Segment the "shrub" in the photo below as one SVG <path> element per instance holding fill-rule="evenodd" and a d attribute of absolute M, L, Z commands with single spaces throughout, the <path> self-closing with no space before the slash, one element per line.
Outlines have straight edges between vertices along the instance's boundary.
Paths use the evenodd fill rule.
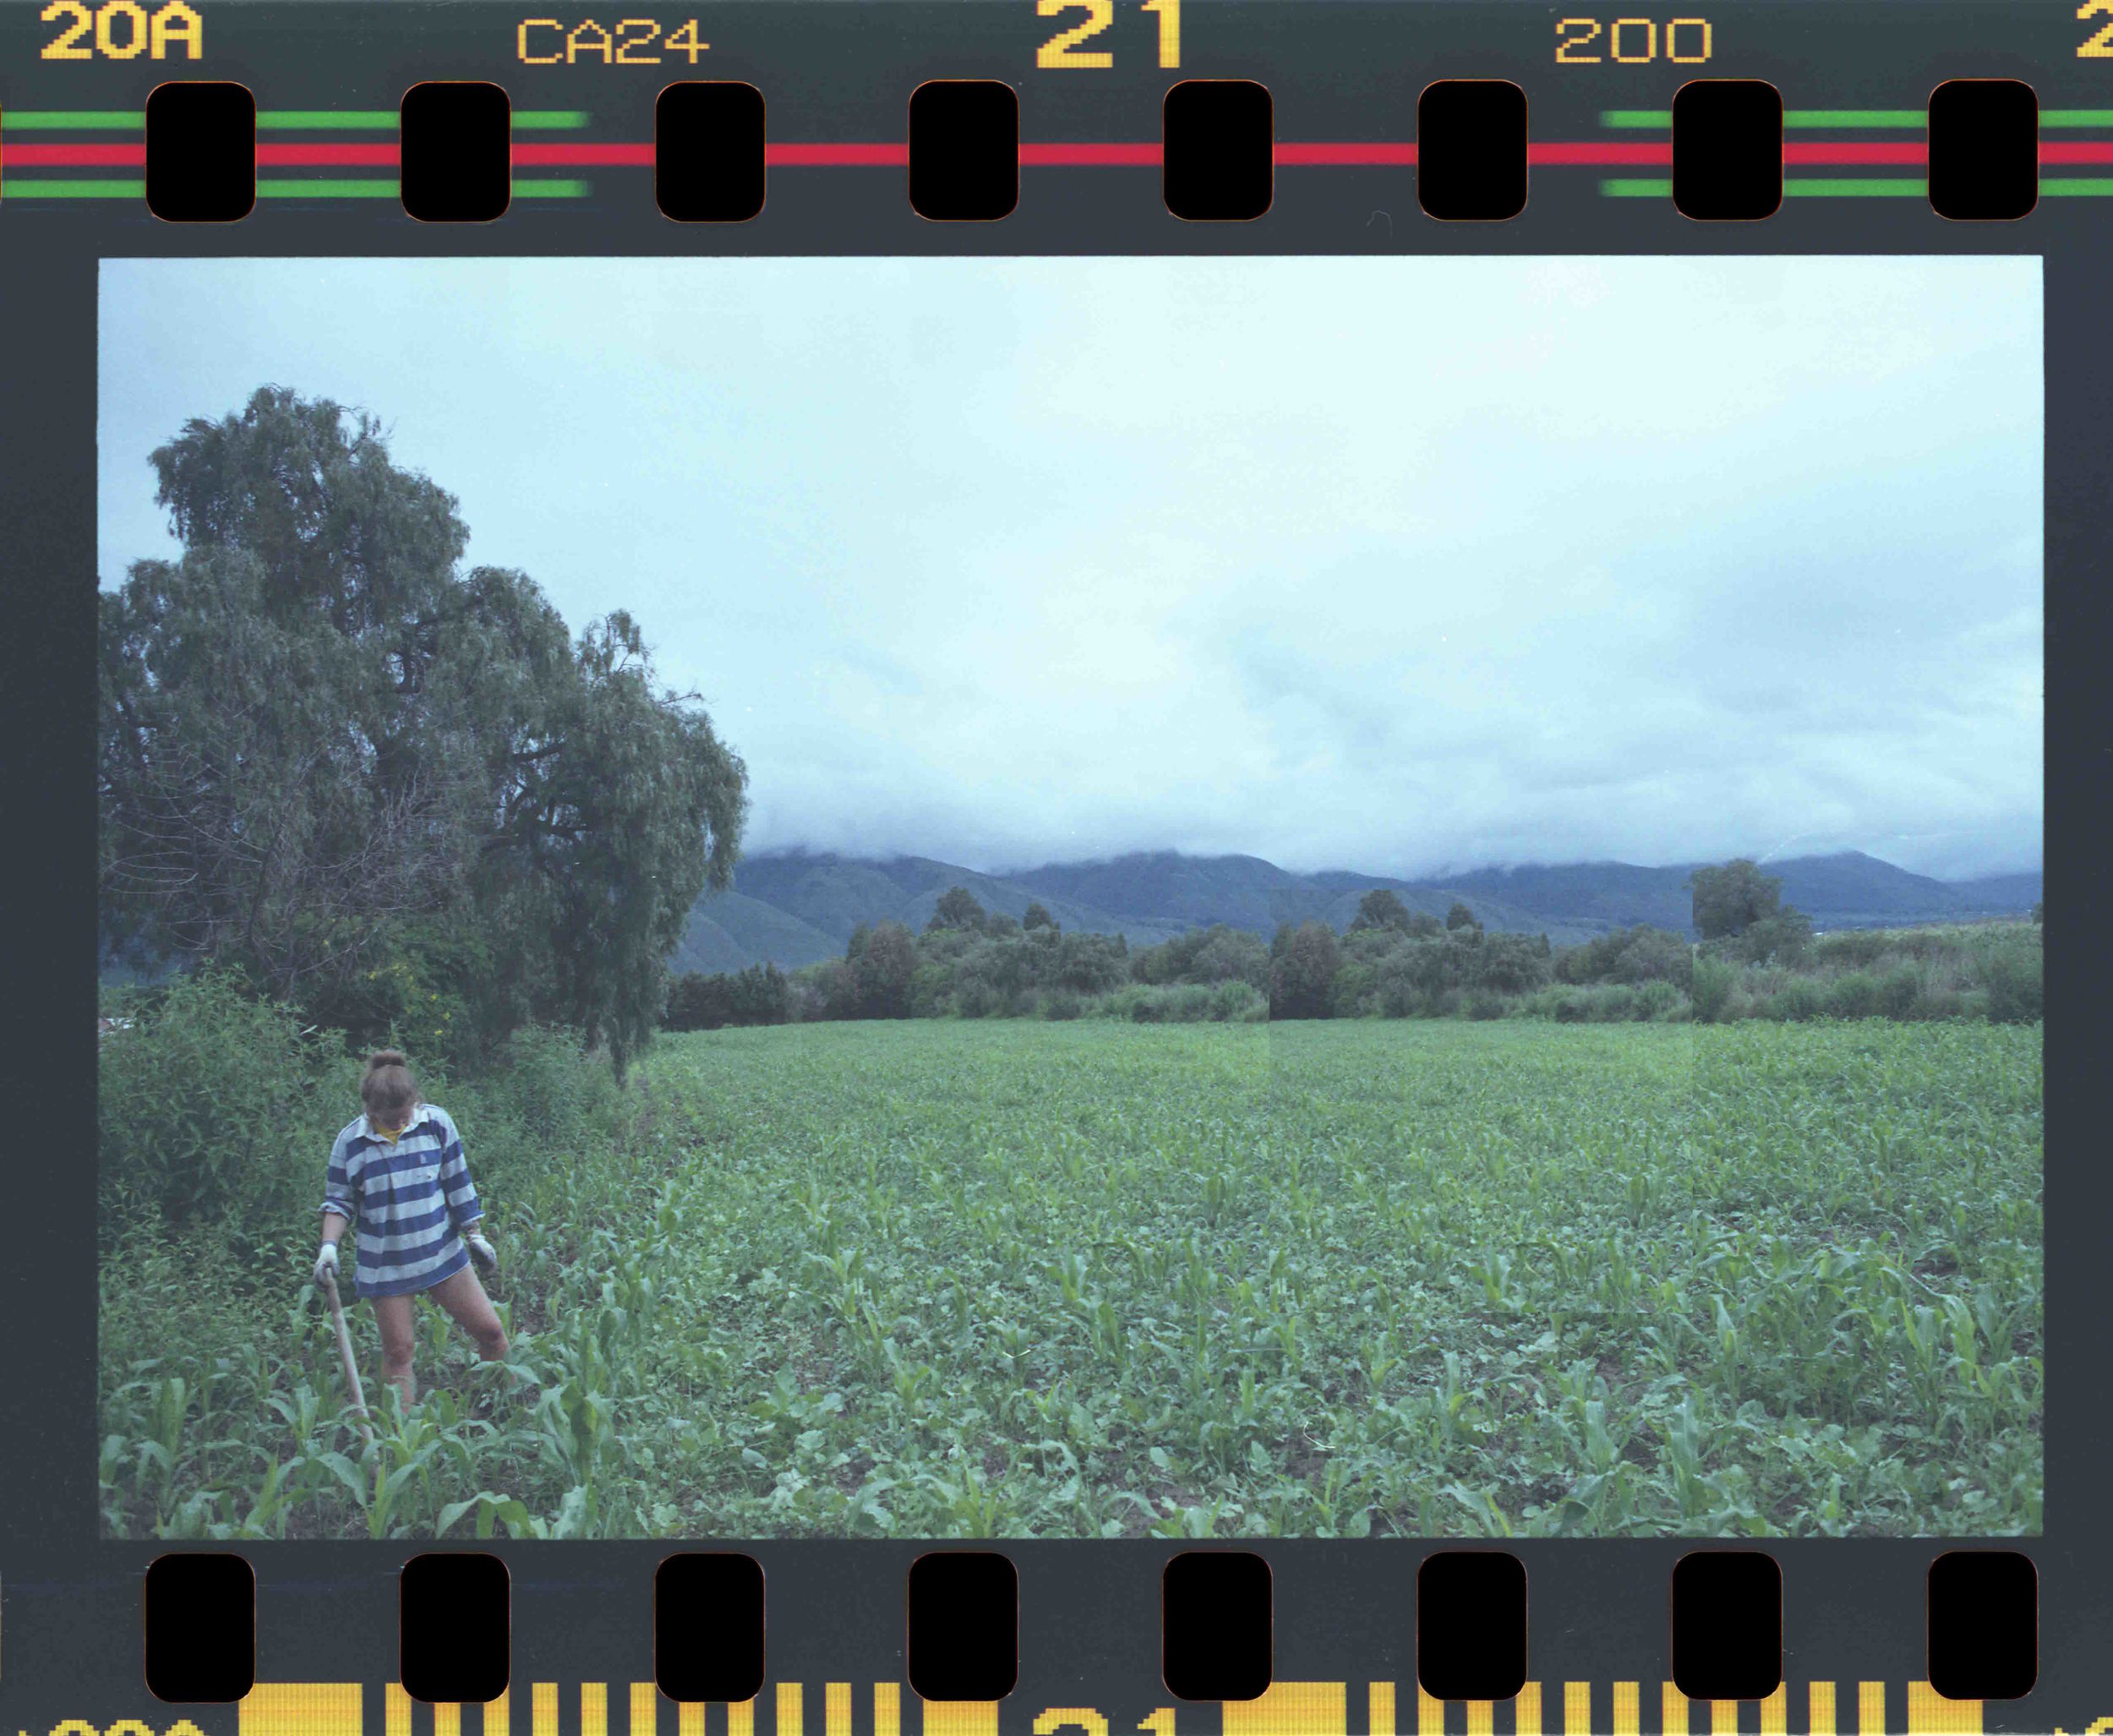
<path fill-rule="evenodd" d="M 1979 975 L 1987 995 L 1987 1016 L 1992 1023 L 2027 1024 L 2041 1019 L 2044 1011 L 2044 965 L 2041 955 L 2035 950 L 2005 947 L 1990 948 L 1981 960 Z"/>
<path fill-rule="evenodd" d="M 1502 994 L 1523 994 L 1546 985 L 1552 978 L 1552 960 L 1542 952 L 1538 939 L 1521 934 L 1502 932 L 1487 936 L 1471 952 L 1466 964 L 1466 979 L 1471 986 Z"/>
<path fill-rule="evenodd" d="M 663 1029 L 679 1032 L 734 1026 L 774 1025 L 789 1022 L 793 996 L 789 981 L 773 963 L 730 974 L 686 973 L 672 985 L 662 1023 Z"/>
<path fill-rule="evenodd" d="M 171 982 L 152 1000 L 141 996 L 131 1028 L 101 1041 L 98 1067 L 97 1149 L 104 1214 L 152 1208 L 177 1226 L 193 1218 L 227 1218 L 253 1228 L 315 1204 L 331 1141 L 358 1108 L 356 1063 L 345 1053 L 340 1035 L 304 1025 L 292 1007 L 256 996 L 237 973 L 208 966 Z"/>
<path fill-rule="evenodd" d="M 1825 1010 L 1828 1017 L 1856 1019 L 1873 1017 L 1879 1005 L 1877 985 L 1869 974 L 1860 971 L 1841 975 L 1826 986 L 1822 997 Z"/>
<path fill-rule="evenodd" d="M 1645 1019 L 1661 1020 L 1669 1018 L 1684 1004 L 1684 997 L 1671 980 L 1655 977 L 1641 984 L 1637 989 L 1638 1017 Z"/>
<path fill-rule="evenodd" d="M 1690 996 L 1695 1020 L 1707 1024 L 1722 1021 L 1739 974 L 1734 966 L 1721 958 L 1698 956 L 1692 962 Z"/>
<path fill-rule="evenodd" d="M 1903 1021 L 1913 1016 L 1912 1010 L 1924 990 L 1924 974 L 1910 964 L 1902 962 L 1877 978 L 1875 985 L 1878 1011 L 1882 1017 Z"/>
<path fill-rule="evenodd" d="M 1750 925 L 1739 937 L 1739 953 L 1749 962 L 1757 964 L 1794 964 L 1804 956 L 1811 939 L 1810 917 L 1794 908 L 1785 908 L 1778 913 Z"/>
<path fill-rule="evenodd" d="M 1338 1018 L 1356 1018 L 1377 1003 L 1377 971 L 1374 966 L 1365 963 L 1345 962 L 1337 971 L 1330 987 L 1329 1005 L 1331 1016 Z"/>
<path fill-rule="evenodd" d="M 1790 1022 L 1805 1022 L 1822 1016 L 1826 1009 L 1819 986 L 1808 979 L 1795 977 L 1755 1009 L 1757 1017 Z"/>
<path fill-rule="evenodd" d="M 1079 994 L 1067 989 L 1058 988 L 1045 991 L 1041 996 L 1040 1013 L 1044 1019 L 1052 1021 L 1068 1021 L 1081 1018 L 1085 1009 L 1086 1002 Z"/>

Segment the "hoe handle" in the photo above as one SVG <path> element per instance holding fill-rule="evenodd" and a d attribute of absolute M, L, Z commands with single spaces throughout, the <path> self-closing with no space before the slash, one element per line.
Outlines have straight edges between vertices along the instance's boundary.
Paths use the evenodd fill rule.
<path fill-rule="evenodd" d="M 333 1325 L 336 1341 L 352 1396 L 362 1438 L 371 1444 L 373 1438 L 355 1357 L 335 1279 L 326 1275 L 324 1283 Z"/>

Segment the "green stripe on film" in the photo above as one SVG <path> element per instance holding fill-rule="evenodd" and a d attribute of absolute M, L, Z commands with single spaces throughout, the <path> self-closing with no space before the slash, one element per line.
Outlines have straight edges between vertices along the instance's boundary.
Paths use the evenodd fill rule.
<path fill-rule="evenodd" d="M 1926 116 L 1923 110 L 1786 110 L 1783 117 L 1786 128 L 1918 128 L 1925 124 Z M 1671 127 L 1671 110 L 1612 110 L 1601 112 L 1601 124 L 1609 128 L 1630 129 L 1661 129 Z M 2076 121 L 2071 124 L 2097 124 L 2094 122 Z M 2077 111 L 2062 112 L 2085 114 L 2097 112 Z M 2043 114 L 2043 123 L 2056 124 Z"/>
<path fill-rule="evenodd" d="M 400 195 L 400 184 L 396 179 L 291 178 L 259 179 L 256 190 L 259 198 L 294 199 L 396 199 Z M 524 198 L 583 198 L 590 195 L 590 183 L 581 179 L 521 179 L 511 183 L 511 195 Z M 11 193 L 16 183 L 9 179 L 0 190 Z"/>
<path fill-rule="evenodd" d="M 9 174 L 0 181 L 0 202 L 23 198 L 87 199 L 91 198 L 129 198 L 145 200 L 145 180 L 118 181 L 105 180 L 52 180 L 20 177 Z"/>
<path fill-rule="evenodd" d="M 1786 177 L 1783 188 L 1784 196 L 1892 197 L 1927 198 L 1926 181 L 1919 177 L 1856 178 L 1848 177 Z"/>
<path fill-rule="evenodd" d="M 1926 183 L 1922 178 L 1900 177 L 1876 178 L 1789 177 L 1784 182 L 1784 196 L 1892 197 L 1926 198 Z M 1599 191 L 1604 197 L 1671 198 L 1671 178 L 1610 177 L 1599 181 Z M 2113 188 L 2113 182 L 2081 183 Z M 2042 183 L 2042 192 L 2056 183 Z"/>
<path fill-rule="evenodd" d="M 376 199 L 397 199 L 400 183 L 394 180 L 320 179 L 259 179 L 255 185 L 259 198 Z"/>
<path fill-rule="evenodd" d="M 1785 110 L 1783 118 L 1786 128 L 1805 129 L 1844 128 L 1915 128 L 1927 123 L 1925 109 L 1845 110 Z M 2113 128 L 2113 109 L 2042 109 L 2038 118 L 2042 128 Z M 1600 123 L 1608 128 L 1639 129 L 1670 128 L 1670 110 L 1611 110 L 1601 112 Z"/>
<path fill-rule="evenodd" d="M 2040 180 L 2039 190 L 2041 197 L 2057 196 L 2113 197 L 2113 178 L 2081 177 L 2062 177 Z"/>
<path fill-rule="evenodd" d="M 1927 114 L 1923 109 L 1852 110 L 1785 110 L 1783 117 L 1785 128 L 1914 128 L 1926 126 Z"/>
<path fill-rule="evenodd" d="M 0 111 L 0 128 L 8 130 L 45 130 L 138 128 L 144 128 L 144 111 L 50 111 L 8 109 Z"/>
<path fill-rule="evenodd" d="M 344 130 L 394 129 L 400 119 L 396 110 L 298 111 L 259 111 L 255 117 L 259 129 Z"/>
<path fill-rule="evenodd" d="M 304 110 L 301 111 L 260 111 L 256 117 L 259 129 L 289 130 L 393 130 L 399 125 L 399 112 L 395 110 Z M 582 111 L 519 111 L 511 116 L 513 128 L 536 130 L 578 130 L 588 125 L 591 115 Z"/>

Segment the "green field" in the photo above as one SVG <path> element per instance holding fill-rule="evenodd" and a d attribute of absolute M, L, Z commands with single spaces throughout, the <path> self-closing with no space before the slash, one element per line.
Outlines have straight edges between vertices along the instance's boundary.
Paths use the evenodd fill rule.
<path fill-rule="evenodd" d="M 187 1488 L 196 1529 L 240 1524 L 275 1461 L 270 1534 L 381 1535 L 483 1524 L 545 1534 L 1229 1535 L 2036 1532 L 2042 1520 L 2041 1059 L 2039 1028 L 1943 1024 L 1560 1026 L 1531 1021 L 1191 1026 L 915 1021 L 729 1030 L 664 1040 L 642 1064 L 622 1152 L 491 1196 L 516 1346 L 512 1368 L 474 1368 L 433 1315 L 421 1370 L 440 1386 L 364 1460 L 335 1411 L 341 1400 L 314 1306 L 293 1309 L 294 1343 L 232 1358 L 221 1400 L 181 1398 L 185 1441 L 264 1422 L 245 1455 L 172 1445 L 180 1477 L 132 1460 L 171 1373 L 106 1371 L 105 1484 L 112 1529 L 182 1529 Z"/>

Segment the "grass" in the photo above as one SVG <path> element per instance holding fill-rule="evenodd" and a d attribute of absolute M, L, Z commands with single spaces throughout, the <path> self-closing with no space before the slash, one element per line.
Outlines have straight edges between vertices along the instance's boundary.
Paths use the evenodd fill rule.
<path fill-rule="evenodd" d="M 509 1368 L 473 1368 L 461 1340 L 433 1333 L 420 1362 L 437 1389 L 363 1456 L 346 1422 L 320 1311 L 292 1284 L 228 1300 L 240 1273 L 194 1232 L 173 1246 L 123 1235 L 104 1268 L 104 1511 L 111 1532 L 210 1535 L 764 1535 L 1985 1534 L 2038 1531 L 2041 1497 L 2041 1069 L 2037 1026 L 1882 1023 L 1569 1025 L 1515 1020 L 1247 1024 L 868 1023 L 717 1031 L 663 1040 L 640 1068 L 624 1133 L 491 1198 L 516 1349 Z M 352 1313 L 373 1369 L 372 1322 Z"/>

